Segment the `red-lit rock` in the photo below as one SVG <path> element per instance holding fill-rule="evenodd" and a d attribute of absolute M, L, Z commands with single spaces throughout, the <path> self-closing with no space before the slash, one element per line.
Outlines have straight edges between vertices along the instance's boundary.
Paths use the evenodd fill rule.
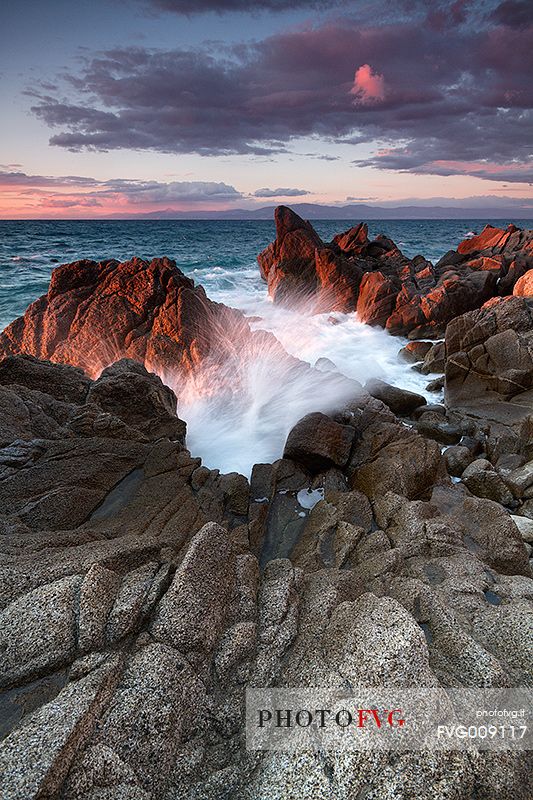
<path fill-rule="evenodd" d="M 398 282 L 388 278 L 380 271 L 363 274 L 357 305 L 357 313 L 360 320 L 371 325 L 378 325 L 384 327 L 394 308 L 399 287 Z"/>
<path fill-rule="evenodd" d="M 513 226 L 513 231 L 509 230 L 505 231 L 487 224 L 481 234 L 473 236 L 472 238 L 464 240 L 458 245 L 457 252 L 464 255 L 486 251 L 486 250 L 503 249 L 508 241 L 511 233 L 518 230 Z"/>
<path fill-rule="evenodd" d="M 122 263 L 115 261 L 81 261 L 61 266 L 53 272 L 48 293 L 29 306 L 25 314 L 8 326 L 0 336 L 0 358 L 15 354 L 26 354 L 51 361 L 80 367 L 93 378 L 110 364 L 122 358 L 131 358 L 160 375 L 174 374 L 194 368 L 210 356 L 216 357 L 223 354 L 229 343 L 251 335 L 242 313 L 209 300 L 202 287 L 197 286 L 178 269 L 173 261 L 165 258 L 149 262 L 135 258 Z"/>
<path fill-rule="evenodd" d="M 448 251 L 435 266 L 420 255 L 408 260 L 389 238 L 381 236 L 369 241 L 367 224 L 361 223 L 334 237 L 331 243 L 323 243 L 310 224 L 283 206 L 276 209 L 276 239 L 258 258 L 262 276 L 267 281 L 269 293 L 275 302 L 295 306 L 303 301 L 307 309 L 317 313 L 331 311 L 356 312 L 363 322 L 384 327 L 394 334 L 419 338 L 443 335 L 448 321 L 464 313 L 480 307 L 493 296 L 504 296 L 511 293 L 515 284 L 533 267 L 533 232 L 510 225 L 507 230 L 486 226 L 482 233 L 460 243 L 457 250 Z M 518 287 L 530 287 L 527 278 Z"/>
<path fill-rule="evenodd" d="M 515 285 L 512 293 L 516 296 L 530 297 L 533 296 L 533 269 L 530 269 L 517 281 Z"/>

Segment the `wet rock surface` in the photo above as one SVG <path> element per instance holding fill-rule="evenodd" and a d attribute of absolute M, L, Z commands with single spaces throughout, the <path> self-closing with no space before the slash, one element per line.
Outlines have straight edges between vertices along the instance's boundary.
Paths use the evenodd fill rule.
<path fill-rule="evenodd" d="M 258 257 L 260 271 L 274 302 L 293 305 L 300 304 L 315 312 L 333 311 L 356 312 L 361 321 L 387 328 L 392 334 L 409 335 L 416 339 L 440 336 L 452 318 L 482 306 L 490 298 L 512 294 L 516 283 L 516 295 L 531 295 L 533 260 L 533 231 L 519 229 L 512 225 L 504 230 L 487 225 L 482 233 L 464 241 L 434 264 L 419 256 L 409 260 L 391 240 L 383 236 L 369 241 L 367 226 L 362 223 L 337 236 L 329 243 L 322 242 L 312 226 L 285 206 L 276 208 L 276 239 Z M 414 351 L 406 350 L 405 357 L 410 360 Z"/>
<path fill-rule="evenodd" d="M 239 314 L 204 303 L 199 290 L 182 281 L 171 262 L 83 262 L 71 272 L 61 269 L 44 297 L 2 335 L 0 369 L 0 711 L 4 711 L 0 758 L 6 798 L 201 800 L 303 797 L 348 800 L 428 797 L 428 786 L 436 800 L 528 800 L 533 790 L 527 762 L 520 753 L 275 753 L 247 751 L 243 730 L 246 687 L 386 686 L 484 687 L 533 686 L 530 651 L 533 587 L 530 556 L 533 539 L 533 405 L 531 401 L 531 300 L 519 293 L 444 323 L 456 285 L 489 286 L 494 276 L 527 275 L 528 241 L 525 232 L 488 229 L 444 258 L 440 266 L 406 258 L 383 236 L 370 243 L 364 226 L 356 226 L 324 247 L 309 224 L 282 210 L 277 215 L 278 238 L 259 259 L 276 303 L 295 291 L 353 312 L 362 296 L 370 315 L 392 329 L 391 316 L 415 332 L 428 328 L 427 309 L 436 308 L 430 332 L 446 333 L 443 344 L 406 348 L 417 364 L 445 371 L 445 400 L 427 404 L 424 398 L 385 384 L 360 388 L 334 412 L 308 414 L 290 431 L 282 458 L 272 464 L 255 464 L 251 478 L 208 469 L 187 449 L 186 424 L 178 417 L 179 399 L 147 366 L 154 362 L 161 377 L 177 357 L 181 366 L 207 358 L 218 343 L 195 336 L 199 314 L 226 326 L 243 324 Z M 88 321 L 109 304 L 118 315 L 117 352 L 87 363 L 97 344 Z M 130 284 L 149 301 L 150 312 L 141 322 L 132 303 Z"/>
<path fill-rule="evenodd" d="M 14 321 L 0 335 L 0 358 L 14 354 L 27 354 L 46 360 L 81 367 L 88 376 L 96 377 L 107 367 L 122 358 L 133 359 L 160 375 L 178 375 L 224 354 L 228 341 L 253 337 L 241 312 L 209 300 L 201 286 L 197 286 L 177 268 L 175 262 L 167 258 L 155 259 L 149 262 L 135 258 L 125 262 L 109 261 L 95 262 L 86 260 L 63 265 L 54 270 L 48 292 L 29 307 L 24 316 Z"/>
<path fill-rule="evenodd" d="M 34 378 L 40 367 L 32 358 L 12 357 L 0 367 L 13 392 L 38 391 L 43 414 L 51 414 L 60 403 L 62 425 L 35 449 L 30 425 L 21 456 L 8 455 L 9 472 L 2 478 L 2 702 L 12 707 L 31 688 L 57 674 L 65 675 L 49 696 L 44 692 L 20 714 L 10 713 L 0 753 L 8 799 L 46 796 L 166 798 L 271 796 L 280 774 L 291 780 L 299 760 L 245 751 L 242 728 L 246 686 L 343 686 L 345 680 L 366 685 L 488 686 L 532 684 L 523 609 L 532 607 L 533 582 L 528 562 L 531 519 L 509 511 L 500 503 L 518 494 L 524 497 L 532 482 L 530 464 L 502 461 L 501 476 L 490 462 L 473 461 L 463 471 L 463 485 L 453 485 L 445 465 L 467 462 L 467 446 L 456 447 L 455 461 L 443 458 L 439 445 L 407 426 L 381 401 L 362 391 L 359 398 L 334 417 L 310 414 L 290 435 L 284 458 L 273 465 L 257 465 L 250 486 L 243 476 L 225 475 L 203 468 L 170 423 L 176 401 L 157 378 L 135 363 L 122 361 L 96 381 L 84 380 L 67 402 L 46 393 L 46 382 L 63 374 L 63 365 L 42 364 L 46 379 L 39 389 Z M 435 770 L 468 797 L 475 787 L 495 800 L 488 776 L 494 768 L 493 760 L 466 772 L 464 756 L 414 754 L 404 756 L 406 774 L 415 771 L 430 780 Z M 382 754 L 382 770 L 368 772 L 365 753 L 346 754 L 343 771 L 335 771 L 336 755 L 325 756 L 331 764 L 328 798 L 359 790 L 359 773 L 378 798 L 386 797 L 398 765 L 383 784 L 392 756 Z M 88 408 L 108 406 L 116 398 L 117 424 L 97 431 L 80 429 L 70 423 Z M 520 756 L 508 756 L 503 770 L 517 797 L 526 797 Z M 499 475 L 500 502 L 489 499 L 484 475 Z M 306 762 L 306 776 L 322 786 L 323 764 Z M 132 380 L 132 407 L 129 409 L 123 381 Z M 464 472 L 482 473 L 480 488 Z M 142 381 L 143 413 L 137 417 Z"/>

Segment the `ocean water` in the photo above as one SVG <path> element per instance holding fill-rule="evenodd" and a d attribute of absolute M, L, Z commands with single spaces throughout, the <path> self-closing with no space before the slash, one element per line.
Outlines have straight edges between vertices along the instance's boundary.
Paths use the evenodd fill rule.
<path fill-rule="evenodd" d="M 45 292 L 54 266 L 86 257 L 94 259 L 167 256 L 173 258 L 182 271 L 204 286 L 209 298 L 243 310 L 244 314 L 260 318 L 251 325 L 272 331 L 290 354 L 312 365 L 321 357 L 329 357 L 343 374 L 362 383 L 374 376 L 408 389 L 424 392 L 428 379 L 396 359 L 403 340 L 358 322 L 354 315 L 333 315 L 337 324 L 332 324 L 330 315 L 307 316 L 272 305 L 259 274 L 255 256 L 275 237 L 274 223 L 269 221 L 0 221 L 0 330 L 25 311 L 28 304 Z M 308 411 L 332 409 L 344 400 L 335 380 L 294 372 L 269 352 L 219 366 L 226 379 L 227 390 L 215 396 L 201 381 L 174 385 L 178 398 L 180 416 L 188 422 L 188 447 L 209 467 L 249 474 L 254 463 L 269 462 L 281 456 L 286 435 L 294 423 Z M 371 237 L 381 232 L 393 239 L 408 257 L 421 253 L 434 262 L 466 236 L 481 230 L 487 220 L 390 220 L 368 222 Z M 312 221 L 324 241 L 358 221 L 348 220 Z M 508 220 L 490 220 L 491 224 L 506 227 Z M 531 222 L 515 220 L 516 224 L 529 227 Z"/>

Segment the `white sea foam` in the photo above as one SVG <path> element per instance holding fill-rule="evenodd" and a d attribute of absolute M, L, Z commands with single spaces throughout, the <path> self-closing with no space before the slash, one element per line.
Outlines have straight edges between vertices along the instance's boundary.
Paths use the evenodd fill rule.
<path fill-rule="evenodd" d="M 315 490 L 309 488 L 298 491 L 297 498 L 298 502 L 301 507 L 310 510 L 319 502 L 324 499 L 324 489 L 320 488 Z"/>
<path fill-rule="evenodd" d="M 249 476 L 254 463 L 269 463 L 281 457 L 288 432 L 298 419 L 312 411 L 329 411 L 339 407 L 355 393 L 337 373 L 295 368 L 293 359 L 280 359 L 279 352 L 266 349 L 252 354 L 237 346 L 235 356 L 228 362 L 216 366 L 216 391 L 212 392 L 213 376 L 197 376 L 185 387 L 177 385 L 176 390 L 180 399 L 179 412 L 188 424 L 187 446 L 210 468 L 217 468 L 224 472 L 236 471 Z M 268 298 L 265 285 L 259 280 L 256 269 L 218 272 L 216 285 L 205 274 L 211 270 L 196 270 L 195 278 L 204 284 L 211 298 L 239 308 L 254 319 L 250 326 L 272 332 L 288 353 L 312 366 L 322 357 L 330 359 L 342 375 L 363 383 L 375 376 L 409 390 L 423 392 L 428 379 L 397 359 L 397 355 L 404 342 L 380 329 L 361 324 L 354 314 L 306 315 L 274 305 Z"/>

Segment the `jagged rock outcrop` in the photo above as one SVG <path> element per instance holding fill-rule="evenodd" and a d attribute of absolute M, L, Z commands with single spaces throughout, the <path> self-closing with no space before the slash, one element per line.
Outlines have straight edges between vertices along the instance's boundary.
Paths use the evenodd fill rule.
<path fill-rule="evenodd" d="M 393 272 L 408 264 L 407 260 L 390 240 L 385 237 L 379 237 L 371 242 L 368 238 L 368 227 L 362 223 L 342 234 L 336 235 L 331 243 L 324 243 L 309 222 L 303 220 L 289 208 L 281 206 L 275 210 L 276 238 L 258 257 L 261 275 L 267 283 L 269 293 L 276 303 L 310 306 L 315 312 L 328 311 L 350 312 L 356 309 L 360 285 L 370 262 L 376 270 L 383 268 Z"/>
<path fill-rule="evenodd" d="M 244 341 L 251 336 L 248 326 L 240 312 L 209 300 L 203 289 L 182 273 L 169 258 L 154 259 L 149 262 L 135 258 L 122 263 L 112 260 L 98 263 L 85 260 L 63 265 L 53 271 L 48 292 L 29 306 L 24 316 L 11 323 L 0 335 L 0 358 L 10 355 L 26 354 L 50 361 L 81 367 L 88 376 L 95 377 L 106 367 L 122 358 L 134 359 L 161 376 L 175 376 L 196 368 L 209 358 L 213 361 L 223 359 L 235 341 Z"/>
<path fill-rule="evenodd" d="M 472 757 L 470 753 L 311 753 L 295 754 L 247 751 L 244 739 L 245 687 L 444 686 L 531 686 L 529 635 L 532 587 L 525 540 L 509 512 L 492 500 L 475 497 L 448 479 L 440 448 L 365 392 L 334 418 L 315 420 L 321 436 L 304 436 L 305 453 L 312 456 L 313 443 L 324 461 L 310 465 L 287 458 L 255 467 L 250 484 L 243 476 L 208 470 L 186 450 L 172 395 L 159 379 L 131 360 L 112 365 L 94 382 L 78 370 L 20 355 L 0 362 L 0 392 L 9 394 L 1 424 L 4 443 L 16 428 L 16 437 L 0 449 L 1 612 L 0 638 L 3 723 L 0 760 L 5 800 L 60 796 L 66 799 L 123 797 L 155 800 L 284 797 L 292 784 L 301 798 L 416 796 L 427 796 L 427 786 L 437 786 L 442 798 L 498 800 L 504 788 L 519 800 L 529 797 L 530 775 L 521 753 Z M 524 464 L 509 471 L 508 483 L 525 497 L 533 479 L 533 471 Z M 131 379 L 130 400 L 124 386 Z"/>
<path fill-rule="evenodd" d="M 387 328 L 391 333 L 419 338 L 441 336 L 452 318 L 481 306 L 492 297 L 511 294 L 519 278 L 517 293 L 529 292 L 526 275 L 533 266 L 533 230 L 520 230 L 511 224 L 506 231 L 488 225 L 481 234 L 460 243 L 456 251 L 449 251 L 435 266 L 420 255 L 408 260 L 392 241 L 381 235 L 370 242 L 367 226 L 362 223 L 343 234 L 337 234 L 331 243 L 323 243 L 310 224 L 282 205 L 275 211 L 276 239 L 258 257 L 261 274 L 274 301 L 290 305 L 302 304 L 316 313 L 327 311 L 356 312 L 363 322 Z"/>
<path fill-rule="evenodd" d="M 454 319 L 447 327 L 445 343 L 446 359 L 446 399 L 451 406 L 479 399 L 512 400 L 514 405 L 532 405 L 531 391 L 533 387 L 533 299 L 510 297 L 491 301 L 482 308 Z"/>
<path fill-rule="evenodd" d="M 529 644 L 533 588 L 530 564 L 533 513 L 532 302 L 522 296 L 494 300 L 448 324 L 445 343 L 408 349 L 425 358 L 421 371 L 446 368 L 448 408 L 379 382 L 353 392 L 353 399 L 336 413 L 307 415 L 289 433 L 283 458 L 272 464 L 256 464 L 251 479 L 207 469 L 186 447 L 186 425 L 177 415 L 177 397 L 146 365 L 163 377 L 171 371 L 178 393 L 182 374 L 226 358 L 226 342 L 257 340 L 239 313 L 212 303 L 165 258 L 151 262 L 81 262 L 56 270 L 49 292 L 0 336 L 0 471 L 0 706 L 3 718 L 0 763 L 6 800 L 49 797 L 156 800 L 285 797 L 291 783 L 306 798 L 422 797 L 435 785 L 443 798 L 499 800 L 503 788 L 519 800 L 530 797 L 531 777 L 521 753 L 473 757 L 468 753 L 319 753 L 290 754 L 247 751 L 243 740 L 246 687 L 444 686 L 489 687 L 532 685 Z M 387 239 L 370 242 L 362 225 L 323 245 L 311 227 L 287 210 L 278 215 L 280 237 L 261 258 L 266 279 L 280 302 L 293 293 L 345 311 L 366 302 L 369 318 L 386 325 L 401 306 L 401 324 L 436 329 L 465 300 L 450 301 L 466 280 L 459 259 L 477 258 L 481 294 L 499 269 L 501 282 L 520 272 L 524 250 L 523 232 L 487 232 L 447 260 L 458 273 L 449 290 L 427 261 L 407 262 Z M 511 251 L 515 264 L 502 272 Z"/>

